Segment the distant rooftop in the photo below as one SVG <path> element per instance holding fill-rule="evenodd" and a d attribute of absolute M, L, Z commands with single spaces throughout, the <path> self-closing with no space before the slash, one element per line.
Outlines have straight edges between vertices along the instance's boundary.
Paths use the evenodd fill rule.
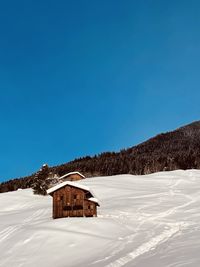
<path fill-rule="evenodd" d="M 62 179 L 66 177 L 74 174 L 78 174 L 79 175 L 83 178 L 85 178 L 85 176 L 79 172 L 70 172 L 60 177 L 59 179 Z"/>

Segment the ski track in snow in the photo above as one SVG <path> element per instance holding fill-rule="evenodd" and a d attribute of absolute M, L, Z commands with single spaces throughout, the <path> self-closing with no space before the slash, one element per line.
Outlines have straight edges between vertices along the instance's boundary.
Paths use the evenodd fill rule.
<path fill-rule="evenodd" d="M 154 249 L 159 245 L 165 242 L 180 230 L 181 225 L 177 224 L 178 225 L 173 225 L 170 230 L 166 230 L 162 233 L 161 234 L 154 237 L 147 242 L 143 244 L 133 251 L 122 257 L 111 263 L 105 266 L 108 267 L 119 267 L 123 266 L 132 261 L 137 257 Z"/>
<path fill-rule="evenodd" d="M 175 235 L 177 233 L 184 228 L 189 224 L 181 222 L 173 224 L 166 223 L 166 227 L 170 225 L 170 230 L 164 230 L 161 234 L 151 238 L 150 240 L 144 243 L 134 250 L 128 253 L 124 257 L 120 257 L 116 260 L 104 266 L 107 267 L 121 267 L 129 263 L 138 257 L 152 250 L 156 249 L 156 247 L 165 242 Z M 171 208 L 166 211 L 159 213 L 158 215 L 143 219 L 136 229 L 136 232 L 140 230 L 141 226 L 147 221 L 158 222 L 158 220 L 166 217 L 176 213 L 180 209 L 185 208 L 193 203 L 195 203 L 197 199 L 192 197 L 185 194 L 179 193 L 174 192 L 176 187 L 181 183 L 182 179 L 178 179 L 175 183 L 172 180 L 170 183 L 170 187 L 169 191 L 171 195 L 180 195 L 189 200 L 184 204 Z M 105 262 L 112 258 L 123 251 L 127 244 L 134 241 L 135 234 L 128 236 L 127 241 L 124 243 L 111 253 L 111 255 L 102 259 L 96 261 L 92 263 L 92 265 L 96 264 L 100 262 Z M 145 198 L 150 197 L 157 197 L 163 195 L 163 193 L 154 194 L 144 195 Z M 118 216 L 118 219 L 122 216 L 111 215 L 115 220 Z M 146 205 L 145 208 L 151 208 L 151 205 Z M 143 196 L 133 197 L 134 199 L 138 198 L 142 198 Z M 139 209 L 142 210 L 142 208 Z"/>
<path fill-rule="evenodd" d="M 10 226 L 6 228 L 0 232 L 0 243 L 9 238 L 20 230 L 24 228 L 23 227 L 29 224 L 34 224 L 36 222 L 37 224 L 38 219 L 40 219 L 46 213 L 45 209 L 41 209 L 34 212 L 34 213 L 24 220 L 23 220 L 21 224 L 13 226 Z"/>

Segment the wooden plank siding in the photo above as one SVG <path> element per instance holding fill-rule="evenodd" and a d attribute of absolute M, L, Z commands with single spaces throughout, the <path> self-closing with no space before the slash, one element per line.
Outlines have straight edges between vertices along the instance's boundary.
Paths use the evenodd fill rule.
<path fill-rule="evenodd" d="M 90 217 L 97 216 L 97 203 L 94 202 L 87 199 L 89 198 L 91 193 L 82 189 L 73 187 L 68 185 L 67 185 L 63 187 L 54 192 L 53 193 L 53 218 L 72 217 Z"/>

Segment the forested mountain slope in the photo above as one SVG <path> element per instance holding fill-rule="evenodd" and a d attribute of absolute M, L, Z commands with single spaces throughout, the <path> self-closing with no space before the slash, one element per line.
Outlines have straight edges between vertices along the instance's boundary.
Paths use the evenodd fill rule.
<path fill-rule="evenodd" d="M 93 176 L 124 174 L 130 174 L 141 175 L 161 171 L 181 169 L 200 169 L 200 121 L 197 121 L 171 132 L 160 134 L 136 146 L 126 149 L 124 149 L 119 152 L 106 152 L 93 157 L 87 156 L 58 166 L 50 167 L 49 172 L 61 175 L 71 171 L 79 171 L 88 177 Z M 28 188 L 32 186 L 35 178 L 35 174 L 27 177 L 11 180 L 4 183 L 0 184 L 0 192 L 12 191 L 21 188 Z M 42 176 L 42 180 L 47 177 Z"/>

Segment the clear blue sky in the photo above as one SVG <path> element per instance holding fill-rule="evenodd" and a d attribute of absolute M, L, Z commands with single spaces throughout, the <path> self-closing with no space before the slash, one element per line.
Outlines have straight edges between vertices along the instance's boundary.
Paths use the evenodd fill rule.
<path fill-rule="evenodd" d="M 38 0 L 8 1 L 0 2 L 0 121 L 1 125 L 0 138 L 0 181 L 33 173 L 44 163 L 55 165 L 86 155 L 92 155 L 105 151 L 115 151 L 135 145 L 159 133 L 171 130 L 200 118 L 200 74 L 200 1 L 166 1 L 102 0 L 50 1 Z"/>

